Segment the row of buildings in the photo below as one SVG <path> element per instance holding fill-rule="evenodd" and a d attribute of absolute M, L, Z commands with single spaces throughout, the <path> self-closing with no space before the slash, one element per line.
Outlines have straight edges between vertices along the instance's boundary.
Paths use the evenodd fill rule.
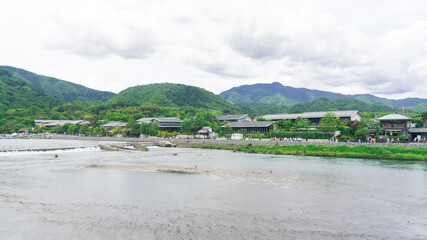
<path fill-rule="evenodd" d="M 266 115 L 262 117 L 267 121 L 257 121 L 246 114 L 226 115 L 216 116 L 217 119 L 225 128 L 228 124 L 232 129 L 234 133 L 244 129 L 248 132 L 252 132 L 265 133 L 276 129 L 275 121 L 286 120 L 294 121 L 298 118 L 302 118 L 307 119 L 316 125 L 320 123 L 321 119 L 328 113 L 332 113 L 342 121 L 359 121 L 364 117 L 356 110 L 350 110 L 348 111 L 336 111 L 310 112 L 290 114 L 282 114 Z M 427 128 L 415 128 L 415 124 L 412 123 L 413 118 L 397 114 L 391 114 L 375 119 L 380 122 L 380 128 L 385 129 L 385 135 L 390 136 L 409 135 L 413 138 L 418 136 L 427 137 Z M 137 123 L 156 123 L 161 131 L 176 132 L 180 132 L 182 123 L 182 121 L 175 117 L 166 117 L 164 118 L 142 118 L 137 120 Z M 57 125 L 63 125 L 67 123 L 74 124 L 87 124 L 88 122 L 81 120 L 35 120 L 36 125 L 42 127 L 53 127 Z M 126 128 L 127 123 L 117 122 L 109 122 L 101 126 L 105 128 L 110 129 L 118 127 L 121 128 Z"/>

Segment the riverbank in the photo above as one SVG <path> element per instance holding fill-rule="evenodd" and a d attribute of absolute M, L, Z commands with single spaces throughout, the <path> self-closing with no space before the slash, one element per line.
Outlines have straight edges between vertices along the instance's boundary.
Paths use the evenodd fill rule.
<path fill-rule="evenodd" d="M 143 138 L 127 138 L 105 137 L 87 137 L 60 135 L 56 135 L 51 137 L 54 139 L 79 140 L 100 141 L 143 142 L 146 146 L 161 141 L 168 141 L 182 148 L 195 148 L 220 149 L 238 151 L 253 153 L 279 154 L 284 155 L 318 156 L 327 157 L 352 158 L 380 159 L 391 160 L 427 161 L 427 143 L 376 143 L 342 142 L 333 142 L 326 140 L 288 141 L 281 141 L 266 139 L 228 140 L 214 139 L 169 139 L 155 137 Z"/>
<path fill-rule="evenodd" d="M 116 137 L 97 137 L 85 136 L 63 135 L 53 135 L 50 139 L 73 140 L 102 141 L 117 142 L 117 141 L 124 142 L 130 142 L 155 143 L 161 141 L 168 141 L 174 144 L 177 144 L 178 147 L 187 148 L 195 146 L 208 145 L 244 146 L 250 143 L 255 146 L 267 146 L 269 147 L 277 145 L 284 146 L 291 145 L 289 146 L 298 145 L 312 145 L 335 146 L 363 146 L 386 147 L 394 146 L 392 147 L 415 148 L 427 148 L 427 143 L 377 143 L 355 142 L 334 142 L 322 139 L 311 139 L 300 141 L 283 141 L 267 139 L 226 140 L 224 139 L 189 139 L 167 138 L 154 137 L 142 138 Z"/>
<path fill-rule="evenodd" d="M 215 145 L 206 145 L 192 146 L 195 148 L 211 149 L 230 150 L 251 153 L 260 153 L 269 154 L 288 155 L 311 156 L 329 157 L 350 158 L 377 159 L 392 160 L 421 161 L 427 161 L 427 148 L 414 148 L 396 147 L 388 146 L 390 147 L 362 146 L 332 146 L 316 145 L 312 144 L 308 145 L 285 145 L 265 146 L 255 146 L 249 143 L 245 146 Z"/>

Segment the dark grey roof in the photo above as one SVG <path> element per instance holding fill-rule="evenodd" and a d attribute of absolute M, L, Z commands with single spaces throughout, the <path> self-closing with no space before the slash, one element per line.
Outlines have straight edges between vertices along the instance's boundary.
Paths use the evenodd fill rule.
<path fill-rule="evenodd" d="M 411 129 L 407 130 L 411 133 L 427 133 L 427 128 L 413 128 Z"/>
<path fill-rule="evenodd" d="M 332 111 L 314 112 L 310 112 L 291 114 L 281 114 L 267 115 L 263 116 L 264 119 L 269 120 L 275 120 L 288 119 L 292 120 L 298 118 L 298 117 L 310 119 L 311 118 L 322 118 L 328 113 L 332 113 L 337 117 L 341 117 L 339 118 L 346 117 L 350 117 L 356 114 L 360 115 L 357 110 L 350 110 L 346 111 Z"/>
<path fill-rule="evenodd" d="M 119 127 L 126 127 L 127 125 L 127 123 L 117 122 L 112 122 L 104 124 L 100 127 L 112 127 L 110 128 Z"/>
<path fill-rule="evenodd" d="M 148 123 L 153 123 L 151 122 L 156 121 L 160 123 L 166 122 L 170 123 L 172 122 L 176 123 L 180 123 L 183 121 L 175 117 L 164 117 L 162 118 L 141 118 L 135 121 L 139 123 L 143 122 Z"/>
<path fill-rule="evenodd" d="M 257 122 L 231 122 L 223 126 L 224 127 L 227 125 L 233 128 L 249 128 L 264 127 L 268 127 L 275 123 L 273 122 L 275 121 L 261 121 Z"/>
<path fill-rule="evenodd" d="M 222 115 L 216 116 L 217 119 L 221 121 L 233 121 L 238 120 L 244 118 L 248 116 L 248 114 L 238 114 L 234 115 Z"/>
<path fill-rule="evenodd" d="M 156 118 L 155 120 L 159 122 L 160 123 L 169 122 L 180 123 L 183 121 L 175 117 L 167 117 L 165 118 Z"/>

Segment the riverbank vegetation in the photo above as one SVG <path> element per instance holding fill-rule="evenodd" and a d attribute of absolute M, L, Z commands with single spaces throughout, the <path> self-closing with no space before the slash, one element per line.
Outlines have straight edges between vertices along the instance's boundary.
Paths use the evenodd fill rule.
<path fill-rule="evenodd" d="M 385 147 L 367 146 L 361 145 L 352 147 L 343 145 L 339 146 L 309 145 L 284 145 L 280 146 L 278 145 L 269 147 L 267 146 L 255 146 L 249 143 L 248 145 L 243 146 L 221 145 L 209 145 L 193 146 L 196 148 L 229 150 L 253 153 L 275 154 L 284 155 L 316 156 L 328 157 L 349 158 L 377 159 L 394 160 L 423 161 L 427 161 L 427 148 L 415 148 L 393 147 Z"/>

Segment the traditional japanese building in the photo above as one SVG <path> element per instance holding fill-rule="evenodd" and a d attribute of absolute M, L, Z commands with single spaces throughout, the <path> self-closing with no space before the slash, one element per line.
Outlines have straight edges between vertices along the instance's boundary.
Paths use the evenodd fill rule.
<path fill-rule="evenodd" d="M 182 123 L 182 120 L 179 119 L 175 117 L 167 117 L 163 118 L 142 118 L 137 120 L 137 124 L 138 123 L 144 122 L 148 124 L 156 122 L 158 124 L 159 128 L 159 130 L 163 131 L 174 132 L 180 132 Z"/>
<path fill-rule="evenodd" d="M 233 115 L 222 115 L 216 116 L 217 120 L 219 120 L 222 125 L 225 122 L 250 122 L 252 121 L 251 116 L 250 118 L 248 114 L 237 114 Z"/>
<path fill-rule="evenodd" d="M 409 135 L 409 130 L 411 127 L 413 118 L 412 118 L 398 114 L 391 114 L 384 116 L 377 119 L 380 123 L 380 128 L 385 129 L 385 136 L 390 136 Z"/>
<path fill-rule="evenodd" d="M 359 121 L 362 119 L 362 115 L 356 110 L 350 110 L 346 111 L 333 111 L 313 112 L 309 112 L 290 114 L 281 114 L 267 115 L 263 116 L 264 119 L 272 121 L 287 120 L 295 121 L 298 117 L 307 119 L 316 124 L 317 125 L 326 114 L 331 113 L 340 118 L 341 121 L 347 120 L 352 121 Z"/>
<path fill-rule="evenodd" d="M 222 127 L 230 126 L 232 128 L 233 132 L 237 132 L 242 130 L 246 130 L 249 133 L 257 133 L 257 132 L 261 133 L 265 133 L 275 129 L 275 122 L 271 121 L 261 121 L 257 122 L 232 122 L 228 123 Z"/>

